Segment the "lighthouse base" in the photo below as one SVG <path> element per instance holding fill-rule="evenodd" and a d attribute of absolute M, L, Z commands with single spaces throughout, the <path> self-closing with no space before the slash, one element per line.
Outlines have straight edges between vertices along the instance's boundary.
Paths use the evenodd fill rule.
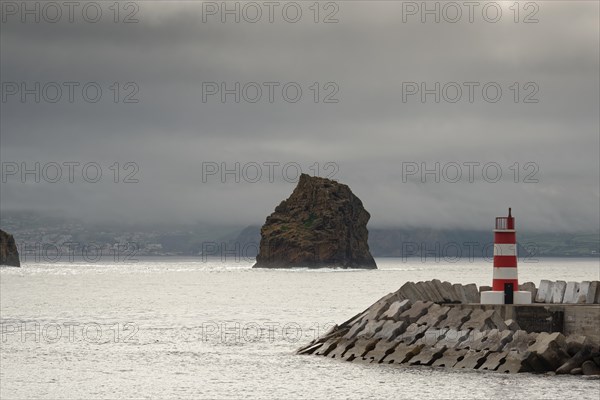
<path fill-rule="evenodd" d="M 481 293 L 481 304 L 504 304 L 505 293 L 502 291 L 485 291 Z M 527 291 L 513 291 L 513 304 L 532 304 L 532 296 L 531 292 Z"/>

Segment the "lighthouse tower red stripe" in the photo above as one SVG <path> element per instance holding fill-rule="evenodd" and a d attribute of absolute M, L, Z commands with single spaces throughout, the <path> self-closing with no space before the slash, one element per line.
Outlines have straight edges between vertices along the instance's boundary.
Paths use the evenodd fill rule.
<path fill-rule="evenodd" d="M 514 220 L 511 214 L 510 208 L 508 217 L 500 217 L 496 218 L 496 224 L 494 232 L 494 246 L 493 291 L 504 291 L 506 283 L 512 283 L 513 291 L 518 291 L 517 258 L 516 234 Z"/>

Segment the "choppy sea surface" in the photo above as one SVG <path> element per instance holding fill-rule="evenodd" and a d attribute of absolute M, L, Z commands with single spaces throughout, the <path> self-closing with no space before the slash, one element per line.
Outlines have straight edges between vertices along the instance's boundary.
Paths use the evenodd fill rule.
<path fill-rule="evenodd" d="M 253 270 L 249 260 L 223 261 L 219 259 L 158 258 L 124 262 L 102 262 L 25 263 L 22 269 L 0 267 L 0 315 L 2 326 L 0 357 L 0 399 L 208 398 L 223 399 L 251 398 L 270 399 L 292 398 L 319 399 L 407 398 L 598 399 L 600 395 L 600 380 L 582 377 L 523 374 L 509 375 L 496 373 L 382 365 L 363 365 L 319 357 L 294 355 L 294 350 L 325 331 L 334 323 L 343 322 L 407 281 L 438 279 L 459 283 L 491 284 L 491 262 L 482 260 L 465 260 L 457 262 L 438 262 L 434 260 L 377 258 L 379 270 Z M 541 279 L 582 281 L 600 279 L 599 259 L 539 259 L 519 264 L 520 282 L 531 281 L 538 283 Z"/>

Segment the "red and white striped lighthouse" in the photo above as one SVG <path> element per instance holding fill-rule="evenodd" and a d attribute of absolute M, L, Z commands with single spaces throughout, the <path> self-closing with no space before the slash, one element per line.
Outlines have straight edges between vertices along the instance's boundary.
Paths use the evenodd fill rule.
<path fill-rule="evenodd" d="M 492 291 L 482 292 L 481 299 L 482 304 L 531 304 L 531 292 L 519 291 L 517 264 L 517 245 L 516 238 L 515 221 L 510 208 L 507 217 L 497 217 L 495 222 L 494 239 L 493 278 Z"/>
<path fill-rule="evenodd" d="M 492 286 L 494 291 L 504 291 L 508 284 L 513 292 L 515 288 L 518 290 L 517 253 L 515 223 L 511 213 L 511 209 L 509 207 L 508 217 L 497 217 L 495 223 L 494 237 L 493 278 L 493 284 Z"/>

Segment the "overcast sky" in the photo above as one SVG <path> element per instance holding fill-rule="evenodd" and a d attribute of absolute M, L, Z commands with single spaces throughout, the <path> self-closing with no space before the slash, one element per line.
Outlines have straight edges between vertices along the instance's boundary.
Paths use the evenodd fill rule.
<path fill-rule="evenodd" d="M 60 19 L 53 7 L 40 8 L 39 23 L 22 9 L 21 2 L 3 2 L 1 32 L 1 158 L 3 170 L 0 210 L 31 210 L 59 212 L 80 218 L 110 222 L 206 222 L 233 225 L 261 224 L 274 207 L 293 191 L 298 165 L 305 173 L 329 176 L 349 185 L 372 215 L 369 227 L 416 226 L 489 229 L 495 216 L 504 215 L 511 205 L 522 230 L 597 231 L 600 222 L 599 3 L 595 1 L 539 1 L 509 9 L 514 2 L 478 3 L 472 9 L 439 3 L 440 23 L 434 21 L 435 15 L 421 15 L 420 2 L 364 1 L 321 2 L 317 16 L 313 2 L 281 3 L 271 11 L 265 3 L 238 3 L 240 22 L 232 14 L 222 14 L 221 3 L 140 1 L 123 4 L 117 16 L 110 2 L 96 2 L 82 16 L 83 2 L 73 10 L 73 23 L 65 6 Z M 231 93 L 221 100 L 221 83 L 232 90 L 240 82 L 239 104 Z M 21 177 L 22 167 L 33 169 L 40 162 L 39 183 L 33 173 Z M 87 162 L 86 180 L 94 180 L 98 165 L 103 175 L 96 184 L 81 179 Z M 234 172 L 221 177 L 222 167 L 234 170 L 239 162 L 239 184 Z M 421 97 L 422 88 L 434 91 L 439 81 L 439 104 L 433 92 Z M 439 183 L 434 172 L 421 177 L 422 169 L 434 170 L 439 166 Z M 98 7 L 103 11 L 99 21 L 91 24 Z M 56 86 L 62 87 L 62 97 L 53 103 L 57 96 Z M 56 179 L 56 164 L 61 166 L 62 177 Z M 96 87 L 103 93 L 93 104 Z M 69 102 L 69 84 L 73 89 L 73 102 Z M 139 22 L 122 23 L 126 16 Z M 298 86 L 303 94 L 294 102 Z M 86 83 L 88 101 L 81 92 Z M 495 183 L 498 168 L 503 176 Z M 69 183 L 69 168 L 75 174 Z"/>

